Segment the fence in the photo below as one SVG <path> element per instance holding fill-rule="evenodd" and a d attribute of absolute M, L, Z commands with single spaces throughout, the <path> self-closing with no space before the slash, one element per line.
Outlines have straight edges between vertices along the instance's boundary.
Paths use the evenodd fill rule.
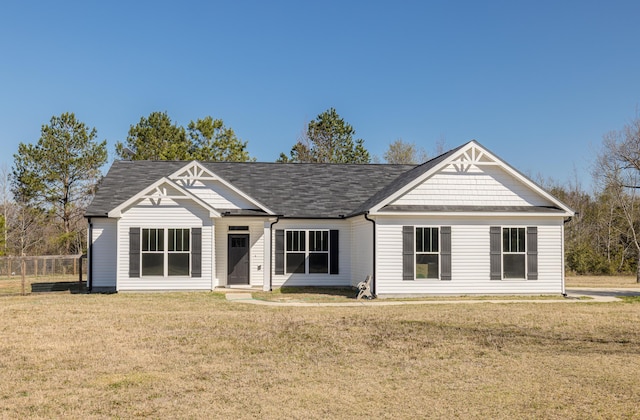
<path fill-rule="evenodd" d="M 50 255 L 46 256 L 0 257 L 0 295 L 25 294 L 33 292 L 60 291 L 66 291 L 75 292 L 82 291 L 84 286 L 83 275 L 86 279 L 87 268 L 86 255 Z"/>

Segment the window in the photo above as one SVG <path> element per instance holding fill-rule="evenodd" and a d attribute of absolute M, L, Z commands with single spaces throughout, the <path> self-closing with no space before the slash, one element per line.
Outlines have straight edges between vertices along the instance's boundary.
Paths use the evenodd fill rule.
<path fill-rule="evenodd" d="M 142 275 L 158 275 L 162 276 L 164 272 L 164 229 L 142 229 Z"/>
<path fill-rule="evenodd" d="M 286 273 L 305 273 L 306 235 L 306 231 L 286 231 Z"/>
<path fill-rule="evenodd" d="M 416 227 L 415 236 L 416 243 L 415 246 L 415 279 L 439 279 L 439 229 L 436 227 Z"/>
<path fill-rule="evenodd" d="M 189 276 L 190 262 L 190 229 L 166 229 L 147 228 L 142 229 L 141 260 L 141 274 L 144 276 Z"/>
<path fill-rule="evenodd" d="M 519 227 L 509 227 L 503 228 L 502 235 L 503 267 L 503 278 L 507 279 L 509 278 L 524 279 L 526 276 L 526 229 Z"/>
<path fill-rule="evenodd" d="M 286 273 L 329 273 L 329 230 L 291 230 L 286 232 L 285 257 L 285 265 Z"/>
<path fill-rule="evenodd" d="M 329 231 L 309 231 L 309 273 L 328 273 L 329 269 Z"/>
<path fill-rule="evenodd" d="M 190 239 L 190 229 L 168 229 L 168 275 L 189 276 Z"/>

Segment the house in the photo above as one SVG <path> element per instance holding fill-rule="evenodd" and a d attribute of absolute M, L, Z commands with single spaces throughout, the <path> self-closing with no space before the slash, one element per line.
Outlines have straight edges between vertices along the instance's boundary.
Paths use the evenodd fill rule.
<path fill-rule="evenodd" d="M 371 273 L 375 293 L 379 296 L 426 294 L 543 294 L 564 292 L 564 224 L 575 212 L 474 140 L 419 165 L 304 164 L 161 161 L 115 161 L 86 212 L 89 225 L 89 267 L 88 284 L 91 290 L 210 290 L 220 287 L 259 287 L 265 290 L 286 286 L 354 286 Z"/>

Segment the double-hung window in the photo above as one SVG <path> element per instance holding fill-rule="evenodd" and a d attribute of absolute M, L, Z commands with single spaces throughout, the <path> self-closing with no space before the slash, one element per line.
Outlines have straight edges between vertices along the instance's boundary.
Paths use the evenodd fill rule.
<path fill-rule="evenodd" d="M 286 273 L 329 273 L 329 230 L 286 230 L 285 261 Z"/>
<path fill-rule="evenodd" d="M 165 250 L 164 229 L 154 229 L 142 229 L 142 262 L 141 266 L 142 270 L 142 275 L 151 276 L 164 276 L 164 254 Z"/>
<path fill-rule="evenodd" d="M 436 227 L 416 227 L 415 236 L 416 243 L 415 252 L 415 279 L 439 279 L 439 229 Z"/>
<path fill-rule="evenodd" d="M 522 227 L 504 227 L 502 231 L 503 270 L 503 278 L 507 279 L 511 278 L 520 279 L 526 278 L 526 229 Z"/>
<path fill-rule="evenodd" d="M 190 229 L 186 229 L 172 228 L 168 229 L 160 228 L 143 228 L 141 238 L 141 275 L 146 276 L 188 276 L 190 265 Z"/>
<path fill-rule="evenodd" d="M 190 229 L 172 229 L 168 229 L 168 244 L 167 263 L 168 275 L 189 276 L 190 258 Z"/>
<path fill-rule="evenodd" d="M 309 273 L 329 273 L 329 231 L 325 230 L 313 230 L 308 232 L 309 234 Z"/>
<path fill-rule="evenodd" d="M 324 274 L 335 275 L 339 274 L 339 229 L 277 229 L 275 233 L 274 250 L 274 271 L 275 275 L 296 274 Z"/>
<path fill-rule="evenodd" d="M 306 231 L 286 231 L 286 273 L 305 273 L 306 271 L 305 267 L 306 253 Z"/>
<path fill-rule="evenodd" d="M 435 279 L 448 281 L 452 280 L 451 226 L 426 227 L 406 225 L 402 227 L 402 279 L 409 281 L 424 279 Z"/>

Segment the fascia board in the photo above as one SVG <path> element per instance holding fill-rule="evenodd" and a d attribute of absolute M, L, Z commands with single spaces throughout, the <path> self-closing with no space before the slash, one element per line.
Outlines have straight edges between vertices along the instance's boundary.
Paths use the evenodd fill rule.
<path fill-rule="evenodd" d="M 538 213 L 516 212 L 449 212 L 451 213 L 442 212 L 371 212 L 370 216 L 383 216 L 406 217 L 426 216 L 433 217 L 514 217 L 552 217 L 561 218 L 572 217 L 573 213 L 569 212 L 557 213 Z"/>

